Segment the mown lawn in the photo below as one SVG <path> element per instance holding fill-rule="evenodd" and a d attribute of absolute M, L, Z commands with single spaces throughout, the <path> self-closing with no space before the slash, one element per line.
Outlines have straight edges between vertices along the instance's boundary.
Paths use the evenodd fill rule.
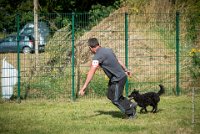
<path fill-rule="evenodd" d="M 19 104 L 15 102 L 5 102 L 1 101 L 0 106 L 0 133 L 5 134 L 130 134 L 134 133 L 141 134 L 171 134 L 175 133 L 180 134 L 195 134 L 200 133 L 200 124 L 199 122 L 200 112 L 198 111 L 199 107 L 197 104 L 195 107 L 195 119 L 196 123 L 192 123 L 192 96 L 162 96 L 159 105 L 159 112 L 155 114 L 150 113 L 146 114 L 142 114 L 138 113 L 140 108 L 137 109 L 137 119 L 131 120 L 123 119 L 123 114 L 105 98 L 97 99 L 80 99 L 75 102 L 54 101 L 40 100 L 29 100 L 23 101 Z"/>

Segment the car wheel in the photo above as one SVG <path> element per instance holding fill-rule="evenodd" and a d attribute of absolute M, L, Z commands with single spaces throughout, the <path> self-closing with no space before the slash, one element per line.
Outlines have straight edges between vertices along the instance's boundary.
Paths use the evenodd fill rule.
<path fill-rule="evenodd" d="M 31 48 L 29 47 L 24 47 L 23 49 L 23 53 L 26 54 L 32 53 L 31 52 Z"/>

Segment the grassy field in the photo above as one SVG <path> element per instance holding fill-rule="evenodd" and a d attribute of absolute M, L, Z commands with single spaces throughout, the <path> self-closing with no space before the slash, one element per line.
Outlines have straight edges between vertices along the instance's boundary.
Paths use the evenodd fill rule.
<path fill-rule="evenodd" d="M 19 104 L 15 102 L 5 102 L 1 101 L 0 106 L 0 133 L 5 134 L 83 134 L 130 134 L 134 133 L 141 134 L 150 134 L 148 133 L 157 134 L 175 134 L 173 133 L 182 134 L 193 134 L 200 133 L 200 125 L 199 121 L 200 113 L 199 111 L 195 111 L 195 117 L 196 123 L 192 123 L 192 96 L 162 96 L 159 105 L 159 112 L 155 114 L 150 113 L 144 114 L 138 113 L 140 108 L 137 109 L 137 118 L 134 120 L 123 119 L 124 115 L 120 113 L 118 109 L 109 102 L 106 98 L 96 99 L 80 99 L 75 102 L 58 101 L 36 100 L 31 100 L 23 101 Z M 196 105 L 196 110 L 198 110 L 200 106 Z M 151 109 L 149 106 L 149 110 Z"/>

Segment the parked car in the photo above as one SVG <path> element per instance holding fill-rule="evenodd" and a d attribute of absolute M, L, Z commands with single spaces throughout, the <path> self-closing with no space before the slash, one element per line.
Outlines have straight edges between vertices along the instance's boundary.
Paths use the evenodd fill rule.
<path fill-rule="evenodd" d="M 6 37 L 5 38 L 0 40 L 0 51 L 1 53 L 12 52 L 18 52 L 17 39 L 17 35 L 10 35 Z M 19 44 L 20 52 L 26 53 L 25 54 L 34 52 L 35 50 L 35 44 L 34 37 L 31 35 L 20 35 L 19 38 Z M 40 45 L 38 46 L 39 48 L 39 52 L 45 51 L 44 50 L 44 45 Z"/>
<path fill-rule="evenodd" d="M 46 45 L 48 36 L 49 36 L 49 30 L 50 32 L 48 25 L 44 22 L 40 21 L 39 23 L 38 21 L 38 34 L 39 38 L 38 41 L 39 39 L 39 44 L 42 45 Z M 34 33 L 34 24 L 33 22 L 29 22 L 31 23 L 27 23 L 20 31 L 20 34 L 32 35 L 33 37 L 35 36 Z"/>

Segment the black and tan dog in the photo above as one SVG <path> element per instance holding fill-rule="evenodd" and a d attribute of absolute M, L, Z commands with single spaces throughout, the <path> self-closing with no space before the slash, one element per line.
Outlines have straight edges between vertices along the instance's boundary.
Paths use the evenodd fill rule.
<path fill-rule="evenodd" d="M 160 84 L 159 87 L 160 85 L 160 89 L 157 93 L 153 92 L 149 92 L 142 94 L 138 93 L 140 92 L 134 89 L 134 91 L 128 96 L 130 99 L 130 100 L 134 99 L 135 101 L 136 103 L 137 101 L 137 105 L 141 107 L 140 113 L 143 113 L 143 110 L 145 110 L 145 112 L 148 112 L 146 108 L 146 107 L 150 105 L 150 106 L 154 107 L 153 108 L 151 112 L 156 113 L 157 111 L 158 104 L 160 100 L 160 95 L 164 93 L 165 91 L 165 90 L 164 86 Z"/>

